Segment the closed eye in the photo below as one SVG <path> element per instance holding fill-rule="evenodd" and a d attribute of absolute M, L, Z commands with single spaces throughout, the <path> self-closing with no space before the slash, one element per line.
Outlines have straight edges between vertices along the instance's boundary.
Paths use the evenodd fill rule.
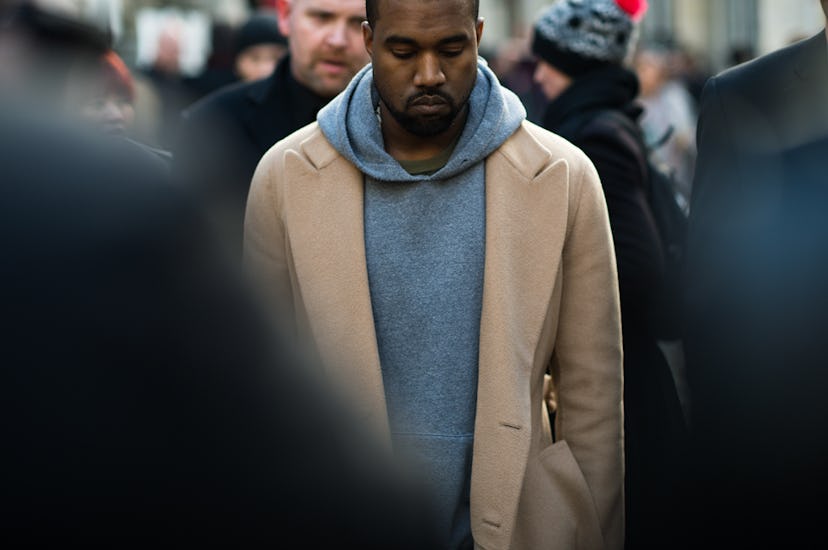
<path fill-rule="evenodd" d="M 415 54 L 413 51 L 407 50 L 403 51 L 397 50 L 391 50 L 392 55 L 397 58 L 400 59 L 408 59 L 412 58 Z"/>

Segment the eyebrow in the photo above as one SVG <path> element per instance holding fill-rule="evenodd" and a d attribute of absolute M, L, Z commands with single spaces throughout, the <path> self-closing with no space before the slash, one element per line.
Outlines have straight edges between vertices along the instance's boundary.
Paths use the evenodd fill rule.
<path fill-rule="evenodd" d="M 391 35 L 385 39 L 384 43 L 389 45 L 394 44 L 417 46 L 419 45 L 417 41 L 411 38 L 395 35 Z M 438 41 L 437 46 L 440 46 L 452 43 L 468 42 L 470 39 L 468 35 L 464 33 L 460 33 L 442 39 Z"/>

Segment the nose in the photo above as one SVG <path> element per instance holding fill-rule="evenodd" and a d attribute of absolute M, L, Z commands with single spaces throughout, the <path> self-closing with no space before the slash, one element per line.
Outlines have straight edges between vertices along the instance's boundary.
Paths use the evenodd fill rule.
<path fill-rule="evenodd" d="M 533 81 L 538 84 L 543 84 L 545 73 L 545 66 L 541 63 L 537 63 L 535 70 L 533 74 Z"/>
<path fill-rule="evenodd" d="M 103 113 L 103 117 L 106 122 L 117 123 L 124 123 L 124 115 L 117 100 L 113 99 L 108 99 L 104 106 Z"/>
<path fill-rule="evenodd" d="M 446 79 L 439 60 L 436 55 L 426 53 L 422 55 L 417 67 L 417 71 L 414 80 L 414 84 L 419 87 L 434 87 L 439 86 L 445 83 Z"/>
<path fill-rule="evenodd" d="M 327 36 L 327 41 L 329 45 L 335 48 L 344 48 L 348 45 L 347 25 L 347 21 L 338 21 L 333 24 Z"/>

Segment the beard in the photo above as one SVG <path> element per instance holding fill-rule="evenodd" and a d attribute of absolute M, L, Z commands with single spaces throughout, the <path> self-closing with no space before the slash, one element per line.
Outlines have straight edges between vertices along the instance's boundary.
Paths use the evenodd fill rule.
<path fill-rule="evenodd" d="M 409 97 L 406 102 L 406 110 L 422 97 L 431 96 L 437 96 L 444 100 L 449 108 L 446 114 L 431 116 L 412 115 L 404 111 L 398 110 L 380 94 L 380 98 L 388 111 L 401 127 L 415 136 L 423 138 L 436 136 L 448 130 L 466 106 L 468 101 L 468 95 L 458 104 L 449 96 L 440 91 L 434 90 L 428 90 Z"/>

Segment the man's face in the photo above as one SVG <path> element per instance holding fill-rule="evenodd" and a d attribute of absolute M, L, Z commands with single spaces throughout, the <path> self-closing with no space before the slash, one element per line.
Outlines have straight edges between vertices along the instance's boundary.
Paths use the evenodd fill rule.
<path fill-rule="evenodd" d="M 464 109 L 476 81 L 478 46 L 483 27 L 482 19 L 475 21 L 470 0 L 380 0 L 378 7 L 378 18 L 373 29 L 364 25 L 365 44 L 372 58 L 374 83 L 387 110 L 404 130 L 418 137 L 430 137 L 444 133 Z"/>
<path fill-rule="evenodd" d="M 538 60 L 534 74 L 533 79 L 539 86 L 547 100 L 552 101 L 561 95 L 572 83 L 572 79 L 552 65 L 542 60 Z"/>
<path fill-rule="evenodd" d="M 247 48 L 238 55 L 235 62 L 235 72 L 243 82 L 250 82 L 264 78 L 270 75 L 273 71 L 277 63 L 286 52 L 286 46 L 279 44 L 258 44 Z"/>
<path fill-rule="evenodd" d="M 292 75 L 301 83 L 322 97 L 333 97 L 344 89 L 351 79 L 369 60 L 362 39 L 361 25 L 365 18 L 364 0 L 278 0 L 279 26 L 281 33 L 288 37 Z"/>

